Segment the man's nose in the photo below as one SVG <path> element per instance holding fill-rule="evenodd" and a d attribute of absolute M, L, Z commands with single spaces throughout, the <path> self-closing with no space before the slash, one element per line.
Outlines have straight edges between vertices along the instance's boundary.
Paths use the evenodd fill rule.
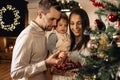
<path fill-rule="evenodd" d="M 57 26 L 57 21 L 55 21 L 57 20 L 53 21 L 53 25 L 54 27 Z"/>

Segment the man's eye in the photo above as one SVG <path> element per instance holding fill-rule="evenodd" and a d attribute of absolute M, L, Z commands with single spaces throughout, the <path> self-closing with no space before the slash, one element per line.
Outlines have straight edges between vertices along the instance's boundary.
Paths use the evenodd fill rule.
<path fill-rule="evenodd" d="M 49 19 L 52 20 L 53 22 L 53 19 Z"/>
<path fill-rule="evenodd" d="M 52 17 L 50 20 L 54 20 Z"/>

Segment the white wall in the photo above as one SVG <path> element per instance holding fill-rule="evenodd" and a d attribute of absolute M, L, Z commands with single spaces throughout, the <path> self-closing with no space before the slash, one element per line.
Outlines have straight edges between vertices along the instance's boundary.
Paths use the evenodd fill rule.
<path fill-rule="evenodd" d="M 28 0 L 28 23 L 30 23 L 30 21 L 35 19 L 37 15 L 37 11 L 38 5 L 39 0 Z"/>
<path fill-rule="evenodd" d="M 86 10 L 86 11 L 88 14 L 90 21 L 91 26 L 94 26 L 94 21 L 97 17 L 98 16 L 94 13 L 96 9 L 92 4 L 90 1 L 91 0 L 74 0 L 78 2 L 79 2 L 84 10 Z M 29 21 L 28 24 L 32 19 L 36 18 L 37 12 L 37 8 L 39 0 L 28 0 L 29 4 L 28 5 L 29 14 L 28 14 L 29 16 L 28 21 Z"/>
<path fill-rule="evenodd" d="M 94 25 L 94 21 L 97 17 L 97 15 L 93 12 L 96 12 L 94 11 L 98 9 L 92 5 L 92 1 L 91 3 L 90 0 L 74 0 L 80 3 L 82 7 L 88 14 L 90 21 L 90 25 L 93 26 Z"/>

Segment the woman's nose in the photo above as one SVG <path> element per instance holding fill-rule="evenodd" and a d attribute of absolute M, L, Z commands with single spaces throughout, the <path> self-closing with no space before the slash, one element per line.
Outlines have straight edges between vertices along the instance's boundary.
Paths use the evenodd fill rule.
<path fill-rule="evenodd" d="M 77 24 L 74 24 L 74 28 L 78 29 L 76 28 L 78 28 Z"/>

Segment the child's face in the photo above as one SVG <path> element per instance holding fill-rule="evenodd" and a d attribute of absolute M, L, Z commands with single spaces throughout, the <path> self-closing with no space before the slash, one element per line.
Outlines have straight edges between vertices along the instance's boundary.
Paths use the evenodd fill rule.
<path fill-rule="evenodd" d="M 65 19 L 60 19 L 58 22 L 58 24 L 56 28 L 56 31 L 59 33 L 63 34 L 67 32 L 68 23 L 67 22 Z"/>

